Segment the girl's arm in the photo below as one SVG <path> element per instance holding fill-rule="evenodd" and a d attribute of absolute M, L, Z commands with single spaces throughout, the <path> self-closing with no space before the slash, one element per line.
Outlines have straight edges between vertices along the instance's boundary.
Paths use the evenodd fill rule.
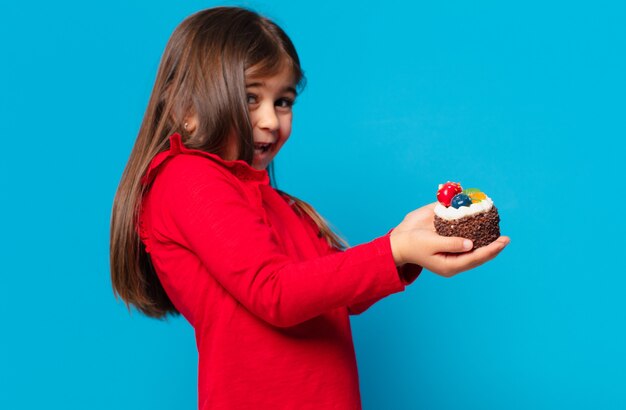
<path fill-rule="evenodd" d="M 398 273 L 402 281 L 405 285 L 409 285 L 418 277 L 422 270 L 421 266 L 413 264 L 407 264 L 396 268 L 398 269 Z M 348 306 L 348 310 L 349 314 L 353 315 L 357 315 L 365 311 L 377 302 L 383 298 L 375 298 L 362 303 L 350 305 Z"/>
<path fill-rule="evenodd" d="M 337 308 L 362 304 L 403 290 L 406 284 L 400 279 L 393 256 L 390 236 L 386 235 L 368 243 L 356 246 L 347 250 L 306 261 L 294 261 L 282 251 L 273 232 L 266 222 L 262 210 L 252 205 L 249 198 L 234 176 L 220 166 L 202 157 L 187 155 L 180 155 L 171 159 L 154 182 L 152 208 L 162 210 L 155 217 L 159 222 L 161 237 L 180 244 L 194 253 L 206 268 L 227 291 L 252 313 L 275 326 L 291 326 Z"/>
<path fill-rule="evenodd" d="M 330 245 L 326 238 L 319 234 L 319 229 L 314 221 L 306 214 L 300 211 L 296 211 L 307 227 L 310 233 L 310 235 L 316 237 L 324 254 L 327 255 L 343 251 Z M 413 264 L 408 263 L 397 267 L 399 277 L 404 284 L 404 285 L 408 285 L 415 281 L 421 272 L 423 267 Z M 350 315 L 357 315 L 365 311 L 383 297 L 380 297 L 361 303 L 349 305 L 347 309 Z M 394 230 L 392 229 L 386 234 L 388 235 Z"/>

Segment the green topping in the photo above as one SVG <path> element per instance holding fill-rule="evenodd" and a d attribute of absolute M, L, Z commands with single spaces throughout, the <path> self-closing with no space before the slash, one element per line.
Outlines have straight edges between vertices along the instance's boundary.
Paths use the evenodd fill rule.
<path fill-rule="evenodd" d="M 482 192 L 479 189 L 475 188 L 467 188 L 462 191 L 464 194 L 469 195 L 473 193 L 475 193 Z"/>

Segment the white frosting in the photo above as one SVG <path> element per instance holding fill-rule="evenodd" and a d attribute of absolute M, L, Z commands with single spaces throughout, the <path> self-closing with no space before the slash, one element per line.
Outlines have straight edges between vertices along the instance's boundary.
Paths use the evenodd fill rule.
<path fill-rule="evenodd" d="M 443 206 L 441 203 L 437 203 L 434 211 L 436 215 L 445 220 L 455 220 L 467 216 L 475 215 L 481 213 L 489 211 L 493 206 L 493 201 L 488 197 L 480 202 L 471 204 L 469 207 L 465 206 L 462 206 L 457 209 L 452 206 L 448 207 Z"/>

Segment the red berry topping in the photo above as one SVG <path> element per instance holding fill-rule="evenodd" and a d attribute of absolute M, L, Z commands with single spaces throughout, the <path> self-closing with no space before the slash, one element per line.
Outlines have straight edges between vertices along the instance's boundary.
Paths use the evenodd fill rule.
<path fill-rule="evenodd" d="M 439 185 L 439 188 L 437 192 L 437 199 L 440 203 L 446 207 L 450 206 L 452 198 L 456 195 L 462 192 L 462 188 L 460 183 L 448 182 L 445 184 Z"/>

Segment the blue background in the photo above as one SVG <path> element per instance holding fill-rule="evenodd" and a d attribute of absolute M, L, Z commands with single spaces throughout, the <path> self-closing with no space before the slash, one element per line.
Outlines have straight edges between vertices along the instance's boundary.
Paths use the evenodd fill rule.
<path fill-rule="evenodd" d="M 626 106 L 626 10 L 621 2 L 466 2 L 336 2 L 252 1 L 242 3 L 276 20 L 289 33 L 299 51 L 309 81 L 296 106 L 293 135 L 276 162 L 279 187 L 312 203 L 354 245 L 388 232 L 408 211 L 435 200 L 436 184 L 450 180 L 481 188 L 494 199 L 502 215 L 502 231 L 513 239 L 509 247 L 491 263 L 448 280 L 427 272 L 403 293 L 388 297 L 352 321 L 360 373 L 364 408 L 483 409 L 626 408 L 626 313 L 624 254 L 624 149 Z M 191 409 L 196 407 L 196 351 L 192 328 L 181 319 L 158 321 L 129 312 L 112 294 L 108 266 L 108 240 L 111 203 L 146 106 L 162 50 L 173 29 L 187 14 L 218 3 L 194 1 L 112 1 L 105 3 L 38 1 L 0 5 L 2 152 L 0 162 L 2 227 L 0 305 L 3 320 L 0 341 L 0 409 Z"/>

